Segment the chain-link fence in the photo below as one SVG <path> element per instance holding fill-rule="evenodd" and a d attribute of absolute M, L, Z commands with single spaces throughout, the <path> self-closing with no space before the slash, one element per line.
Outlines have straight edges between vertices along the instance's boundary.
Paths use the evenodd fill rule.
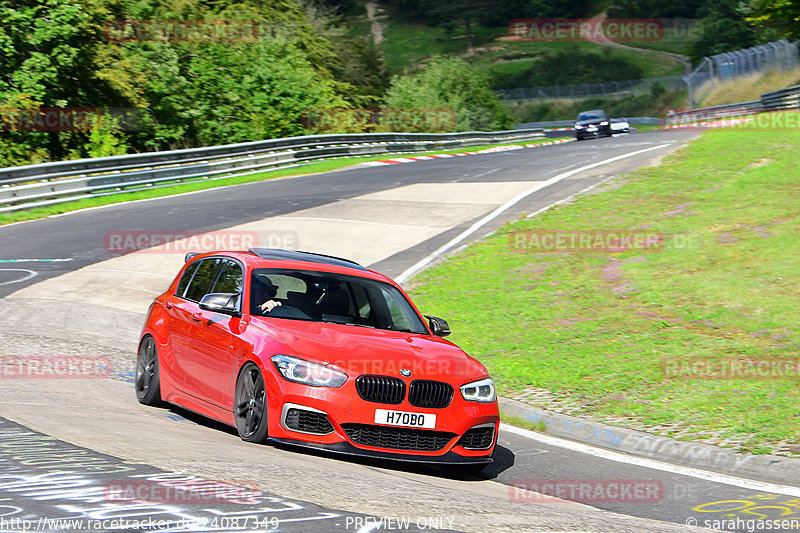
<path fill-rule="evenodd" d="M 706 82 L 722 81 L 738 77 L 770 70 L 780 71 L 793 69 L 800 65 L 800 58 L 798 54 L 798 43 L 781 40 L 762 45 L 732 52 L 718 54 L 713 56 L 704 58 L 692 73 L 685 75 L 686 85 L 689 92 L 691 107 L 695 107 L 695 93 L 697 88 Z"/>
<path fill-rule="evenodd" d="M 650 93 L 658 87 L 670 90 L 687 88 L 683 76 L 670 76 L 666 77 L 648 78 L 631 80 L 539 87 L 510 89 L 495 91 L 502 100 L 509 101 L 541 100 L 566 98 L 573 99 L 603 96 L 620 96 Z"/>
<path fill-rule="evenodd" d="M 604 97 L 623 96 L 650 93 L 663 90 L 688 90 L 691 102 L 694 108 L 694 93 L 696 88 L 706 81 L 723 80 L 754 73 L 770 70 L 786 70 L 798 67 L 800 60 L 797 43 L 781 40 L 759 46 L 704 58 L 694 71 L 685 75 L 596 83 L 587 83 L 540 87 L 510 89 L 495 91 L 503 101 L 518 101 L 560 99 L 564 98 L 575 99 L 594 97 Z"/>

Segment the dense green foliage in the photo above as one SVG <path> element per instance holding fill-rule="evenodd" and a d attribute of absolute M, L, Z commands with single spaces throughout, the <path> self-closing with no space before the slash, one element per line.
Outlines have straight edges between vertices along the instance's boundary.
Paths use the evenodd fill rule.
<path fill-rule="evenodd" d="M 511 20 L 522 18 L 581 18 L 595 16 L 600 8 L 587 0 L 451 0 L 383 0 L 384 5 L 403 14 L 408 28 L 435 27 L 449 46 L 409 58 L 391 83 L 379 50 L 368 36 L 353 31 L 351 21 L 363 20 L 363 0 L 0 0 L 0 166 L 61 159 L 199 146 L 316 133 L 305 117 L 319 109 L 401 107 L 445 107 L 457 114 L 456 129 L 506 128 L 510 119 L 488 89 L 619 80 L 645 76 L 648 67 L 627 51 L 602 52 L 563 43 L 505 43 L 513 48 L 506 58 L 491 45 Z M 613 17 L 702 19 L 705 29 L 693 50 L 694 59 L 779 38 L 800 36 L 800 9 L 793 0 L 687 0 L 617 0 L 607 13 Z M 258 31 L 250 38 L 175 39 L 164 34 L 136 35 L 117 28 L 121 21 L 239 21 Z M 40 108 L 139 109 L 136 128 L 107 114 L 71 131 L 31 131 L 15 123 L 22 116 L 35 116 Z M 426 61 L 438 53 L 461 55 L 476 68 L 459 61 Z M 411 29 L 399 38 L 403 46 L 420 48 Z"/>
<path fill-rule="evenodd" d="M 760 24 L 765 24 L 773 28 L 780 36 L 792 39 L 800 39 L 800 4 L 795 0 L 753 0 L 754 9 L 750 20 L 755 23 Z"/>
<path fill-rule="evenodd" d="M 795 38 L 800 37 L 800 5 L 794 0 L 754 0 L 750 3 L 739 0 L 689 0 L 681 2 L 670 0 L 617 0 L 614 7 L 609 9 L 609 16 L 615 17 L 680 18 L 697 19 L 701 22 L 703 29 L 702 36 L 693 46 L 691 55 L 694 61 L 710 55 L 736 50 L 775 40 L 784 37 Z"/>
<path fill-rule="evenodd" d="M 380 102 L 388 81 L 375 50 L 367 39 L 348 38 L 331 12 L 293 0 L 194 2 L 174 0 L 5 0 L 0 3 L 0 106 L 6 131 L 0 132 L 0 167 L 44 160 L 123 153 L 130 149 L 140 151 L 235 142 L 308 133 L 303 124 L 303 116 L 309 109 L 366 106 Z M 40 107 L 87 108 L 125 107 L 142 109 L 143 115 L 138 131 L 123 131 L 113 119 L 93 120 L 89 131 L 23 131 L 10 123 L 20 110 L 34 110 Z M 125 19 L 140 21 L 242 21 L 255 30 L 251 38 L 226 38 L 219 34 L 210 39 L 171 39 L 162 34 L 136 39 L 134 33 L 121 33 L 113 23 Z"/>
<path fill-rule="evenodd" d="M 492 74 L 492 87 L 505 88 L 532 87 L 550 85 L 561 85 L 579 83 L 592 83 L 643 78 L 642 72 L 637 66 L 613 54 L 611 48 L 603 48 L 603 55 L 581 51 L 576 44 L 559 51 L 546 51 L 526 69 L 508 73 L 496 71 Z"/>
<path fill-rule="evenodd" d="M 394 78 L 386 99 L 388 106 L 394 108 L 408 108 L 451 109 L 455 115 L 455 131 L 482 131 L 504 129 L 509 129 L 511 125 L 511 117 L 493 93 L 490 87 L 487 75 L 461 59 L 438 57 L 430 61 L 426 68 L 414 75 L 398 76 Z"/>

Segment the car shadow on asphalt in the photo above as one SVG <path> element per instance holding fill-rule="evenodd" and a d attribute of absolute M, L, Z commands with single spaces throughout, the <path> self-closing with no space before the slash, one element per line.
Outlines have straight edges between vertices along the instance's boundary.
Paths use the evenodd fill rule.
<path fill-rule="evenodd" d="M 448 470 L 447 465 L 436 465 L 421 463 L 414 463 L 344 454 L 283 443 L 269 443 L 276 448 L 302 454 L 318 456 L 371 467 L 383 469 L 449 479 L 465 481 L 482 481 L 494 479 L 501 473 L 514 465 L 514 454 L 508 449 L 498 444 L 493 455 L 494 462 L 490 464 L 481 472 L 477 474 L 463 474 Z"/>
<path fill-rule="evenodd" d="M 499 444 L 496 445 L 493 457 L 494 461 L 478 474 L 461 474 L 450 471 L 444 466 L 438 466 L 419 463 L 412 463 L 356 456 L 282 443 L 270 443 L 266 445 L 296 453 L 324 457 L 357 464 L 384 469 L 393 470 L 450 479 L 468 481 L 482 481 L 494 479 L 500 474 L 514 465 L 515 457 L 511 450 Z M 171 414 L 165 415 L 176 420 L 181 419 L 238 437 L 236 429 L 230 426 L 174 405 L 170 405 L 164 409 Z"/>

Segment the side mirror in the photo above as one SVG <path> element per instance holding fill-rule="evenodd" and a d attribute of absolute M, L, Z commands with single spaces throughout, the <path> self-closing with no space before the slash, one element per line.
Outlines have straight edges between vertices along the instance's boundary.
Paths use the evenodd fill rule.
<path fill-rule="evenodd" d="M 199 303 L 199 307 L 204 310 L 239 317 L 242 315 L 237 308 L 239 293 L 209 293 L 204 296 Z"/>
<path fill-rule="evenodd" d="M 429 321 L 429 325 L 433 335 L 444 337 L 450 335 L 451 331 L 448 323 L 445 319 L 437 317 L 425 315 L 425 316 Z"/>

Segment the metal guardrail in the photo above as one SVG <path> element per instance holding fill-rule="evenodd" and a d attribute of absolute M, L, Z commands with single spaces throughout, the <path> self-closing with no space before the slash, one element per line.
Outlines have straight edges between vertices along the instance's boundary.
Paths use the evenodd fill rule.
<path fill-rule="evenodd" d="M 435 134 L 397 133 L 320 135 L 268 140 L 210 147 L 56 162 L 0 169 L 0 213 L 93 197 L 172 185 L 178 182 L 218 179 L 262 172 L 302 165 L 321 159 L 350 156 L 360 156 L 440 150 L 485 144 L 499 144 L 543 138 L 544 134 L 539 128 L 496 132 L 470 132 Z"/>
<path fill-rule="evenodd" d="M 696 109 L 668 114 L 667 119 L 667 125 L 673 125 L 691 123 L 710 119 L 723 118 L 748 115 L 758 113 L 764 110 L 761 100 L 745 102 Z"/>
<path fill-rule="evenodd" d="M 762 94 L 761 99 L 761 103 L 765 109 L 790 109 L 800 107 L 800 85 Z"/>
<path fill-rule="evenodd" d="M 712 119 L 718 119 L 743 116 L 772 111 L 800 108 L 800 85 L 762 94 L 759 100 L 731 104 L 669 113 L 667 117 L 667 125 L 673 125 L 692 123 Z"/>

